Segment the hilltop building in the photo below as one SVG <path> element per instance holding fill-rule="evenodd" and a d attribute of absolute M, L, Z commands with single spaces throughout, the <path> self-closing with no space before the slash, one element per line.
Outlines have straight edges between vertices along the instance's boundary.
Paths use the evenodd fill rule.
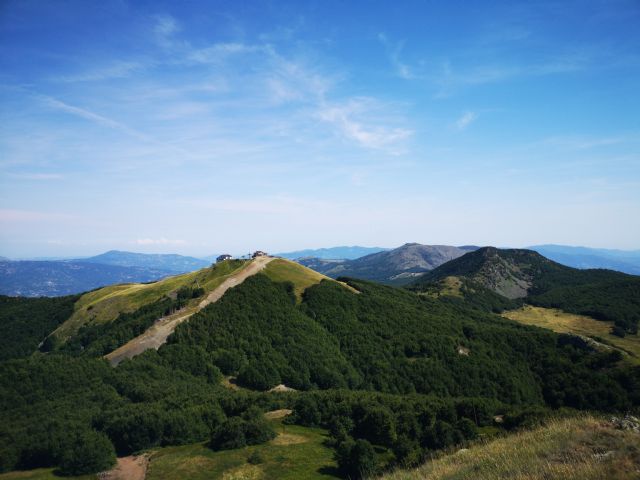
<path fill-rule="evenodd" d="M 216 262 L 218 263 L 223 261 L 228 260 L 232 258 L 232 256 L 228 254 L 222 254 L 216 258 Z"/>
<path fill-rule="evenodd" d="M 258 250 L 259 251 L 255 251 L 252 255 L 252 258 L 254 258 L 268 256 L 268 255 L 266 252 Z"/>

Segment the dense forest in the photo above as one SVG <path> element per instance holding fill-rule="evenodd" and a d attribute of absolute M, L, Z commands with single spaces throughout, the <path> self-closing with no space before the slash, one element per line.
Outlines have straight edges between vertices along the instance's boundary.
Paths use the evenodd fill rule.
<path fill-rule="evenodd" d="M 31 355 L 45 338 L 50 333 L 59 325 L 70 317 L 73 311 L 75 303 L 80 296 L 71 296 L 52 298 L 29 298 L 0 296 L 0 361 L 12 358 L 17 358 Z"/>
<path fill-rule="evenodd" d="M 511 428 L 547 411 L 565 408 L 623 412 L 640 405 L 640 368 L 625 366 L 617 352 L 599 352 L 577 338 L 513 323 L 488 312 L 501 306 L 478 300 L 478 304 L 425 295 L 363 281 L 348 280 L 351 290 L 333 281 L 323 281 L 307 289 L 299 303 L 291 283 L 277 283 L 258 273 L 180 325 L 165 345 L 112 368 L 100 356 L 136 333 L 155 318 L 201 292 L 184 290 L 172 300 L 167 298 L 120 317 L 112 323 L 84 328 L 65 345 L 53 345 L 50 353 L 36 352 L 36 339 L 25 340 L 24 353 L 2 363 L 0 371 L 0 471 L 56 465 L 61 475 L 100 471 L 112 464 L 116 455 L 123 455 L 153 447 L 206 441 L 211 449 L 227 449 L 268 441 L 274 434 L 261 412 L 278 408 L 293 408 L 290 423 L 328 428 L 341 474 L 354 478 L 390 466 L 420 462 L 430 452 L 473 439 L 480 429 L 494 424 L 494 415 L 506 415 L 501 428 Z M 28 338 L 19 327 L 30 324 L 31 310 L 14 308 L 8 332 L 16 338 Z M 58 299 L 60 304 L 50 304 L 51 312 L 60 312 L 49 328 L 53 329 L 70 311 L 72 300 Z M 222 375 L 233 375 L 246 390 L 234 391 L 222 386 Z M 292 393 L 268 393 L 269 388 L 282 383 L 299 391 Z"/>

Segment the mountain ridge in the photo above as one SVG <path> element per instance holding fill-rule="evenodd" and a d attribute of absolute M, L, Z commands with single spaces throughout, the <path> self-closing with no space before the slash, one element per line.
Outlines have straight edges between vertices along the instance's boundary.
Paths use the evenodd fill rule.
<path fill-rule="evenodd" d="M 311 258 L 299 259 L 299 262 L 330 277 L 335 278 L 343 276 L 394 284 L 408 283 L 416 277 L 448 261 L 459 257 L 478 247 L 472 246 L 459 247 L 444 245 L 425 245 L 413 242 L 391 250 L 374 253 L 357 259 L 340 261 Z"/>
<path fill-rule="evenodd" d="M 101 254 L 91 257 L 74 260 L 76 262 L 81 262 L 130 267 L 135 267 L 150 268 L 168 271 L 174 273 L 184 273 L 209 266 L 211 263 L 203 259 L 175 254 L 152 254 L 115 250 L 111 250 Z"/>

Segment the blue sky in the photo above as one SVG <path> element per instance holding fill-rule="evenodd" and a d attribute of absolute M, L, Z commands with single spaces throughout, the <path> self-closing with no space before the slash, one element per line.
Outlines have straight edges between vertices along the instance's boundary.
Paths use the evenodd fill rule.
<path fill-rule="evenodd" d="M 638 1 L 490 2 L 393 2 L 75 1 L 5 0 L 0 3 L 0 255 L 23 257 L 42 255 L 87 255 L 114 248 L 147 252 L 175 252 L 197 255 L 224 251 L 241 252 L 259 248 L 274 251 L 347 244 L 394 246 L 407 242 L 512 246 L 553 243 L 629 249 L 640 248 L 640 7 Z"/>

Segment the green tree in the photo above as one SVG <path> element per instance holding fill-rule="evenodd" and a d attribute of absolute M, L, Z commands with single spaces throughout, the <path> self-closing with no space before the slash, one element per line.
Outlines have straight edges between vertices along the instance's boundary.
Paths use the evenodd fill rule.
<path fill-rule="evenodd" d="M 60 469 L 60 473 L 64 475 L 80 475 L 94 473 L 105 470 L 114 465 L 116 460 L 114 447 L 107 437 L 103 434 L 92 430 L 85 430 L 77 433 L 66 449 L 61 453 Z"/>

